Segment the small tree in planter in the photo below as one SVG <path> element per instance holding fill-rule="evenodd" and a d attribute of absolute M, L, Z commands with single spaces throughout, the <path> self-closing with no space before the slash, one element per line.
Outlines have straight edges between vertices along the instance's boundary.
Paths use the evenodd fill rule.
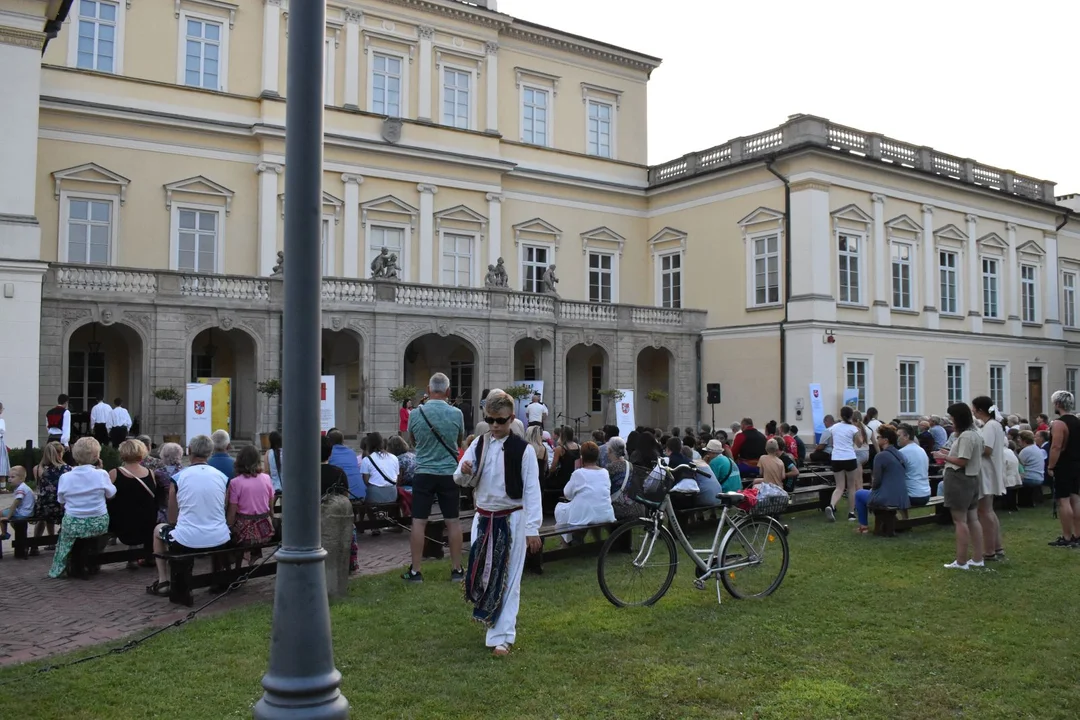
<path fill-rule="evenodd" d="M 156 399 L 163 402 L 170 402 L 177 406 L 184 401 L 184 394 L 172 386 L 155 389 L 153 394 Z M 182 436 L 178 434 L 163 434 L 163 442 L 168 442 L 181 443 Z"/>
<path fill-rule="evenodd" d="M 406 401 L 415 399 L 420 393 L 420 389 L 415 386 L 409 385 L 404 385 L 391 388 L 389 394 L 390 399 L 397 405 L 400 406 Z"/>
<path fill-rule="evenodd" d="M 281 395 L 281 381 L 277 378 L 272 378 L 256 383 L 256 388 L 258 392 L 266 396 L 268 402 Z M 261 446 L 264 451 L 270 449 L 269 432 L 261 432 L 259 436 Z"/>
<path fill-rule="evenodd" d="M 653 404 L 653 408 L 652 417 L 654 425 L 658 425 L 659 421 L 657 417 L 657 414 L 659 403 L 667 399 L 669 396 L 668 392 L 659 389 L 655 389 L 646 393 L 645 398 Z"/>
<path fill-rule="evenodd" d="M 609 388 L 598 391 L 603 400 L 603 418 L 605 424 L 610 424 L 608 412 L 613 403 L 617 403 L 624 397 L 624 393 L 617 389 Z"/>

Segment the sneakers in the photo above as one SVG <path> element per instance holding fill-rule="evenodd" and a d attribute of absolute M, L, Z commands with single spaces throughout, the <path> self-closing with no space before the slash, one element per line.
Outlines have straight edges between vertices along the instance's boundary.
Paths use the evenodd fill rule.
<path fill-rule="evenodd" d="M 1048 543 L 1048 546 L 1053 547 L 1072 547 L 1074 544 L 1074 540 L 1065 538 L 1064 536 L 1059 536 L 1056 540 Z"/>
<path fill-rule="evenodd" d="M 7 540 L 11 538 L 11 536 L 10 532 L 6 532 L 2 534 L 0 534 L 0 540 Z"/>
<path fill-rule="evenodd" d="M 966 571 L 970 569 L 969 567 L 970 563 L 959 564 L 954 561 L 944 565 L 944 569 L 955 569 L 962 570 Z"/>
<path fill-rule="evenodd" d="M 835 522 L 836 518 L 835 517 L 835 511 L 833 507 L 827 506 L 824 511 L 829 522 Z"/>
<path fill-rule="evenodd" d="M 463 569 L 452 569 L 450 576 L 451 582 L 463 582 L 465 579 L 465 574 Z"/>
<path fill-rule="evenodd" d="M 853 522 L 856 521 L 856 514 L 853 512 L 849 512 L 848 517 L 849 518 L 847 518 L 849 522 Z"/>
<path fill-rule="evenodd" d="M 401 577 L 406 583 L 422 583 L 423 581 L 422 573 L 413 571 L 411 565 Z"/>
<path fill-rule="evenodd" d="M 972 559 L 967 562 L 967 569 L 980 569 L 985 567 L 985 561 L 976 561 Z"/>

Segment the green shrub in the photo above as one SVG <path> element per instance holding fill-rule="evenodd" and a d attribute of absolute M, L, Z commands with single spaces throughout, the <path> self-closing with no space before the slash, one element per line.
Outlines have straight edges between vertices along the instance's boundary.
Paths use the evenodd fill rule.
<path fill-rule="evenodd" d="M 24 447 L 9 450 L 9 459 L 11 467 L 18 466 L 25 466 L 26 451 Z M 43 448 L 34 447 L 32 450 L 32 460 L 31 467 L 40 463 L 43 453 Z"/>
<path fill-rule="evenodd" d="M 110 471 L 122 465 L 118 450 L 109 445 L 107 445 L 102 448 L 100 455 L 104 471 Z"/>

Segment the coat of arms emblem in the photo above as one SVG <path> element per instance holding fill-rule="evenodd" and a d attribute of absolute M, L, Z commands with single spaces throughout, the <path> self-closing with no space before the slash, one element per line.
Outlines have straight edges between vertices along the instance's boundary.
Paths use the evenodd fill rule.
<path fill-rule="evenodd" d="M 391 144 L 395 144 L 399 142 L 401 138 L 402 128 L 403 124 L 401 118 L 391 118 L 387 117 L 383 122 L 381 135 L 384 140 Z"/>
<path fill-rule="evenodd" d="M 622 402 L 624 403 L 621 403 L 621 410 L 622 414 L 628 414 L 630 410 L 630 404 L 626 402 Z"/>
<path fill-rule="evenodd" d="M 200 400 L 196 400 L 194 403 L 194 410 L 196 415 L 200 415 L 204 414 L 205 410 L 205 401 Z"/>

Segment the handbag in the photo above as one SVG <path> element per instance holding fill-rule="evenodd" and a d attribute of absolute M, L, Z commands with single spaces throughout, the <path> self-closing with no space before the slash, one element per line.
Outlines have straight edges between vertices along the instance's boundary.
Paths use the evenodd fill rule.
<path fill-rule="evenodd" d="M 477 457 L 473 467 L 473 472 L 467 476 L 463 474 L 455 473 L 454 478 L 455 482 L 459 487 L 468 488 L 475 488 L 479 482 L 484 459 L 485 437 L 489 437 L 489 435 L 481 435 L 476 441 L 476 449 L 474 453 Z"/>

